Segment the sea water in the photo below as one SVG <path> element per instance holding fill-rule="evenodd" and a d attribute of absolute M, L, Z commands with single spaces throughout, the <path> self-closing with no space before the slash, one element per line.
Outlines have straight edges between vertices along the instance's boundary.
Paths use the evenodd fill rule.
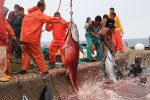
<path fill-rule="evenodd" d="M 89 82 L 89 81 L 84 83 L 84 85 L 80 87 L 78 92 L 76 94 L 68 96 L 68 100 L 150 100 L 150 70 L 148 69 L 146 69 L 142 75 L 142 77 L 146 77 L 147 79 L 147 83 L 145 84 L 143 84 L 139 82 L 139 78 L 131 77 L 127 77 L 123 80 L 117 80 L 117 82 L 115 83 L 110 84 L 106 84 L 106 83 L 102 81 L 103 82 Z"/>
<path fill-rule="evenodd" d="M 146 69 L 143 70 L 142 77 L 146 77 L 147 79 L 147 80 L 146 84 L 140 82 L 140 78 L 138 77 L 126 77 L 126 78 L 122 80 L 118 80 L 114 83 L 112 83 L 108 84 L 102 81 L 100 82 L 92 82 L 94 81 L 89 82 L 85 82 L 83 86 L 79 87 L 79 91 L 75 94 L 68 97 L 68 100 L 150 100 L 150 67 L 148 70 L 145 66 Z M 107 67 L 107 72 L 112 73 L 113 73 L 112 63 L 110 62 L 108 62 L 107 65 L 105 64 Z M 130 40 L 128 41 L 130 45 L 128 46 L 133 46 L 135 44 L 139 42 L 139 40 L 135 41 L 136 40 Z M 140 42 L 144 44 L 146 47 L 148 44 L 148 40 L 147 42 L 143 39 L 142 38 Z M 111 59 L 111 56 L 110 57 Z"/>

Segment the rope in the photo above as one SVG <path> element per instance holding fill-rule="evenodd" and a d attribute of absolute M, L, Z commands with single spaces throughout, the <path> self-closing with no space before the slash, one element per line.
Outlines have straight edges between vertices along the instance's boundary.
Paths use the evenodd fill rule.
<path fill-rule="evenodd" d="M 106 55 L 104 59 L 105 59 L 104 61 L 105 63 L 107 56 L 108 58 L 113 64 L 114 60 L 111 60 L 106 51 Z M 114 58 L 115 60 L 115 57 Z"/>
<path fill-rule="evenodd" d="M 60 8 L 61 4 L 61 0 L 60 0 L 59 5 L 57 11 L 58 12 Z"/>

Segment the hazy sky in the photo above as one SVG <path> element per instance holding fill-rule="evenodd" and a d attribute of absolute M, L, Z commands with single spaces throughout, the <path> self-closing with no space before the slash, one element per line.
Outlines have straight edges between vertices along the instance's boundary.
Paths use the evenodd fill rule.
<path fill-rule="evenodd" d="M 124 34 L 123 38 L 125 39 L 132 38 L 148 38 L 150 35 L 150 30 L 149 32 L 150 24 L 150 11 L 149 13 L 150 8 L 149 3 L 150 5 L 150 0 L 73 0 L 73 10 L 74 14 L 73 17 L 74 21 L 77 24 L 80 35 L 80 40 L 85 40 L 85 33 L 84 26 L 85 20 L 87 16 L 91 17 L 93 20 L 96 15 L 100 15 L 102 16 L 109 13 L 109 9 L 110 7 L 114 7 L 116 12 L 120 19 L 122 23 L 122 25 L 124 29 Z M 9 8 L 10 10 L 14 10 L 13 9 L 14 4 L 18 4 L 24 7 L 25 9 L 26 14 L 27 12 L 26 10 L 31 7 L 36 5 L 39 0 L 5 0 L 5 6 Z M 46 8 L 45 14 L 52 16 L 53 16 L 53 13 L 56 12 L 57 8 L 58 8 L 59 0 L 45 0 L 46 2 L 47 7 Z M 63 18 L 64 18 L 69 21 L 70 17 L 69 13 L 70 11 L 69 6 L 70 0 L 62 0 L 62 3 L 60 8 L 60 12 Z M 52 37 L 51 33 L 45 32 L 42 35 L 42 41 L 51 41 Z"/>

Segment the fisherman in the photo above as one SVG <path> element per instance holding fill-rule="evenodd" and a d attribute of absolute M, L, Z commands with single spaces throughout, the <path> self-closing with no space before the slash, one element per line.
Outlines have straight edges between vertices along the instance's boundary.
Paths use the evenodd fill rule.
<path fill-rule="evenodd" d="M 90 21 L 91 23 L 91 18 L 89 17 L 87 17 L 85 24 L 84 29 L 87 30 L 89 26 Z"/>
<path fill-rule="evenodd" d="M 101 16 L 96 16 L 95 19 L 95 21 L 91 21 L 89 24 L 89 26 L 85 34 L 86 39 L 87 43 L 87 58 L 91 61 L 93 61 L 92 56 L 92 45 L 94 44 L 96 47 L 98 60 L 103 61 L 102 48 L 102 42 L 100 40 L 98 35 L 97 34 L 99 30 L 101 23 L 102 19 Z"/>
<path fill-rule="evenodd" d="M 20 40 L 19 42 L 21 30 L 23 17 L 24 17 L 24 8 L 23 7 L 19 7 L 18 11 L 19 11 L 17 15 L 16 15 L 12 24 L 12 27 L 15 33 L 15 35 L 17 39 L 17 41 L 14 41 L 14 50 L 15 58 L 17 59 L 21 58 L 20 59 L 22 58 L 21 53 L 21 49 L 18 44 L 20 44 Z"/>
<path fill-rule="evenodd" d="M 92 21 L 90 17 L 87 17 L 84 28 L 87 32 L 88 30 L 86 29 L 88 29 L 90 21 L 91 22 Z M 93 55 L 95 50 L 96 52 L 96 48 L 93 44 L 92 47 L 92 53 Z"/>
<path fill-rule="evenodd" d="M 16 15 L 18 14 L 18 8 L 21 6 L 17 4 L 15 4 L 14 7 L 14 11 L 10 11 L 8 15 L 8 19 L 7 20 L 12 27 L 12 24 Z M 10 51 L 10 55 L 13 55 L 14 49 L 14 44 L 12 40 L 10 40 L 10 47 L 9 45 Z"/>
<path fill-rule="evenodd" d="M 7 7 L 3 6 L 4 17 L 5 16 L 6 17 L 9 10 Z"/>
<path fill-rule="evenodd" d="M 39 69 L 42 73 L 43 74 L 48 74 L 46 67 L 45 61 L 44 59 L 44 55 L 43 55 L 40 43 L 41 34 L 42 32 L 42 28 L 44 23 L 55 23 L 59 22 L 59 18 L 56 18 L 48 16 L 43 13 L 45 9 L 46 6 L 44 1 L 39 1 L 37 4 L 37 6 L 35 6 L 32 8 L 28 10 L 29 14 L 25 15 L 24 19 L 23 19 L 21 32 L 20 41 L 21 41 L 23 46 L 22 49 L 22 70 L 18 73 L 22 74 L 26 74 L 30 63 L 30 59 L 31 55 L 33 57 L 36 64 Z"/>
<path fill-rule="evenodd" d="M 133 75 L 134 77 L 141 76 L 142 72 L 142 68 L 143 70 L 142 65 L 142 57 L 140 56 L 136 56 L 135 59 L 135 64 L 131 64 L 129 67 L 129 71 L 128 76 L 129 76 Z"/>
<path fill-rule="evenodd" d="M 110 17 L 106 14 L 102 16 L 104 17 L 103 18 L 100 29 L 104 28 L 109 26 L 109 22 L 110 23 L 114 24 L 115 21 L 114 20 L 115 16 L 111 17 L 113 18 L 108 18 Z M 103 45 L 103 54 L 105 57 L 106 53 L 106 52 L 104 44 Z"/>
<path fill-rule="evenodd" d="M 112 54 L 113 56 L 117 51 L 118 50 L 117 47 L 112 40 L 112 33 L 114 32 L 114 28 L 115 28 L 113 23 L 109 23 L 108 27 L 106 27 L 102 29 L 98 32 L 98 34 L 101 38 L 104 43 L 104 44 L 106 48 L 106 50 L 110 50 L 110 51 Z"/>
<path fill-rule="evenodd" d="M 117 45 L 120 52 L 121 53 L 125 52 L 124 51 L 124 48 L 122 42 L 122 36 L 124 33 L 123 28 L 120 21 L 119 17 L 116 15 L 114 19 L 115 21 L 115 35 L 114 33 L 115 37 L 114 35 L 115 44 Z M 111 18 L 115 12 L 114 8 L 110 8 L 110 12 L 109 17 Z M 121 35 L 121 33 L 122 33 L 122 34 Z"/>
<path fill-rule="evenodd" d="M 0 53 L 2 53 L 3 55 L 4 51 L 6 55 L 5 55 L 1 58 L 0 59 L 1 64 L 0 65 L 1 69 L 0 67 L 0 81 L 4 82 L 9 81 L 10 77 L 11 76 L 7 76 L 5 73 L 6 70 L 9 75 L 11 73 L 10 62 L 9 50 L 8 49 L 9 37 L 15 40 L 16 39 L 14 35 L 14 33 L 11 27 L 4 16 L 2 9 L 3 8 L 0 8 L 0 27 L 1 25 L 0 30 L 0 51 L 1 49 Z M 4 5 L 4 0 L 2 0 L 0 3 L 1 4 L 0 7 L 2 7 L 3 3 Z M 0 57 L 2 56 L 1 54 Z M 2 64 L 3 62 L 3 66 Z"/>
<path fill-rule="evenodd" d="M 51 66 L 52 64 L 52 67 L 55 67 L 56 58 L 55 54 L 59 51 L 57 50 L 60 50 L 61 60 L 62 58 L 62 62 L 64 65 L 64 55 L 62 51 L 62 47 L 64 46 L 65 42 L 66 32 L 68 28 L 69 24 L 66 20 L 62 18 L 60 13 L 59 12 L 55 12 L 54 15 L 54 17 L 59 17 L 60 19 L 60 23 L 56 24 L 51 24 L 47 23 L 46 25 L 46 29 L 47 31 L 51 31 L 52 29 L 53 33 L 53 39 L 51 43 L 50 42 L 49 51 L 49 61 Z"/>
<path fill-rule="evenodd" d="M 19 10 L 20 5 L 16 4 L 14 6 L 14 11 L 11 11 L 8 16 L 8 20 L 10 24 L 14 21 L 13 20 L 18 13 L 18 8 Z"/>
<path fill-rule="evenodd" d="M 113 23 L 109 23 L 108 27 L 102 28 L 98 33 L 98 34 L 101 38 L 101 40 L 102 40 L 104 45 L 105 45 L 106 50 L 105 69 L 107 73 L 107 74 L 109 77 L 111 81 L 116 82 L 116 78 L 113 66 L 114 62 L 114 56 L 118 49 L 117 47 L 112 40 L 112 32 L 113 34 L 115 27 L 114 29 L 114 24 Z"/>
<path fill-rule="evenodd" d="M 111 18 L 109 18 L 109 17 L 106 13 L 103 17 L 102 23 L 101 28 L 101 29 L 105 27 L 108 27 L 109 26 L 109 22 L 110 23 L 114 24 L 114 18 L 116 17 L 115 14 L 115 13 L 112 14 L 115 16 L 111 16 Z"/>
<path fill-rule="evenodd" d="M 108 19 L 108 15 L 106 13 L 104 16 L 103 14 L 103 19 L 101 25 L 101 29 L 107 26 L 106 25 Z"/>

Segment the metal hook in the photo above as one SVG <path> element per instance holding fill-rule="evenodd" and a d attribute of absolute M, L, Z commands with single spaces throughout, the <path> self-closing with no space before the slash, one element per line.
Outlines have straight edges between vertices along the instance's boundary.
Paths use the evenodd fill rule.
<path fill-rule="evenodd" d="M 70 4 L 71 12 L 70 10 L 71 19 L 70 19 L 72 23 L 73 16 L 72 5 L 72 0 L 70 0 Z"/>

